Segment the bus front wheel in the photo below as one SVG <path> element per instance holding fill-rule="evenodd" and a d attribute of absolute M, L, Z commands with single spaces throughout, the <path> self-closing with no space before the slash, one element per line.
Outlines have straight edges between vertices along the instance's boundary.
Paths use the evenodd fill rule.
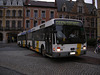
<path fill-rule="evenodd" d="M 41 54 L 44 56 L 46 56 L 46 50 L 44 50 L 44 46 L 41 46 Z"/>

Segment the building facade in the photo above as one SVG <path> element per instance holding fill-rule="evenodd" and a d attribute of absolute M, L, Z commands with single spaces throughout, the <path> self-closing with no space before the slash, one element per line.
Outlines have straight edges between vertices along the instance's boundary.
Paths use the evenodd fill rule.
<path fill-rule="evenodd" d="M 40 24 L 45 22 L 53 18 L 57 18 L 57 7 L 56 7 L 54 2 L 46 2 L 34 1 L 28 0 L 25 2 L 24 9 L 24 30 L 27 30 L 38 25 L 40 25 Z"/>
<path fill-rule="evenodd" d="M 0 0 L 0 42 L 5 43 L 16 42 L 17 40 L 17 34 L 22 31 L 23 31 L 23 1 L 21 0 Z"/>
<path fill-rule="evenodd" d="M 60 18 L 77 19 L 82 20 L 84 25 L 87 37 L 88 38 L 97 38 L 97 32 L 98 32 L 98 37 L 99 36 L 100 36 L 100 20 L 99 16 L 100 18 L 99 12 L 100 14 L 100 9 L 99 0 L 98 1 L 98 26 L 97 25 L 97 11 L 95 5 L 95 0 L 92 0 L 92 4 L 86 3 L 85 4 L 84 0 L 78 0 L 74 1 L 70 0 L 55 0 L 55 2 L 44 2 L 29 0 L 0 0 L 0 44 L 1 42 L 5 43 L 18 41 L 17 40 L 17 35 L 18 33 L 36 26 L 49 20 L 53 18 Z M 97 31 L 97 27 L 98 29 L 98 31 Z"/>
<path fill-rule="evenodd" d="M 55 0 L 57 5 L 57 7 L 58 17 L 61 18 L 76 19 L 82 20 L 84 25 L 87 37 L 88 38 L 96 38 L 97 34 L 97 16 L 95 4 L 95 0 L 92 0 L 92 4 L 86 3 L 85 4 L 84 0 L 78 0 L 74 1 L 70 0 Z"/>
<path fill-rule="evenodd" d="M 98 13 L 98 15 L 97 18 L 98 16 L 97 21 L 97 37 L 100 37 L 100 0 L 97 0 Z"/>

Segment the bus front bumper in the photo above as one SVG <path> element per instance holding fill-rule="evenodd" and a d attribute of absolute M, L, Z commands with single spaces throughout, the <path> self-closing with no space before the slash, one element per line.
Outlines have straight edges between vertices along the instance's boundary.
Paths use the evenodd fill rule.
<path fill-rule="evenodd" d="M 64 57 L 73 56 L 77 56 L 77 52 L 74 53 L 76 54 L 69 54 L 72 52 L 53 52 L 52 55 L 52 57 L 56 58 L 57 57 Z M 80 55 L 82 55 L 86 54 L 86 50 L 84 50 L 80 52 Z M 79 56 L 79 55 L 78 54 L 78 56 Z"/>

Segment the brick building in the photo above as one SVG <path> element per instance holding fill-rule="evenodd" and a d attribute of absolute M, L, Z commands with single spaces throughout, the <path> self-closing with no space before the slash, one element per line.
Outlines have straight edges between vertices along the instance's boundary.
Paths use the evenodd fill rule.
<path fill-rule="evenodd" d="M 17 34 L 23 30 L 23 2 L 25 1 L 19 0 L 0 0 L 0 43 L 1 43 L 16 42 L 17 40 Z"/>
<path fill-rule="evenodd" d="M 36 1 L 26 0 L 26 2 L 24 6 L 24 29 L 27 30 L 40 24 L 49 20 L 53 18 L 56 18 L 57 16 L 57 7 L 56 7 L 54 2 L 44 2 Z"/>
<path fill-rule="evenodd" d="M 96 35 L 97 31 L 97 16 L 95 4 L 95 0 L 92 0 L 92 4 L 86 3 L 85 4 L 84 0 L 78 0 L 74 1 L 70 0 L 55 0 L 55 1 L 57 5 L 57 10 L 59 19 L 60 18 L 67 18 L 74 19 L 78 19 L 83 21 L 86 32 L 87 38 L 96 38 L 97 34 Z"/>
<path fill-rule="evenodd" d="M 78 0 L 74 1 L 70 0 L 55 0 L 55 2 L 44 2 L 29 0 L 0 0 L 0 42 L 4 42 L 4 43 L 8 42 L 12 42 L 12 40 L 16 41 L 17 39 L 17 34 L 22 31 L 25 30 L 27 30 L 40 24 L 49 20 L 53 18 L 65 18 L 74 19 L 78 19 L 83 21 L 86 32 L 87 38 L 96 38 L 97 34 L 97 13 L 95 5 L 95 0 L 92 0 L 92 4 L 86 3 L 85 4 L 84 0 Z M 98 31 L 99 32 L 98 35 L 100 35 L 100 25 Z M 98 19 L 98 25 L 100 21 Z M 99 0 L 98 0 L 98 4 L 99 2 Z M 99 13 L 99 8 L 98 10 Z M 99 7 L 99 3 L 98 6 Z"/>

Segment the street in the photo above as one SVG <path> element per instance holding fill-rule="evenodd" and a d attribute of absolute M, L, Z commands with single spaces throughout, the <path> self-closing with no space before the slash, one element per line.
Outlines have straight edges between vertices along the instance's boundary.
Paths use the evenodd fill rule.
<path fill-rule="evenodd" d="M 16 43 L 13 43 L 9 44 L 0 44 L 0 75 L 100 75 L 100 53 L 98 54 L 96 54 L 92 51 L 95 49 L 91 48 L 88 48 L 87 53 L 86 55 L 74 57 L 55 58 L 44 57 L 40 54 L 34 51 L 30 50 L 26 48 L 22 48 L 18 46 L 17 45 Z"/>

